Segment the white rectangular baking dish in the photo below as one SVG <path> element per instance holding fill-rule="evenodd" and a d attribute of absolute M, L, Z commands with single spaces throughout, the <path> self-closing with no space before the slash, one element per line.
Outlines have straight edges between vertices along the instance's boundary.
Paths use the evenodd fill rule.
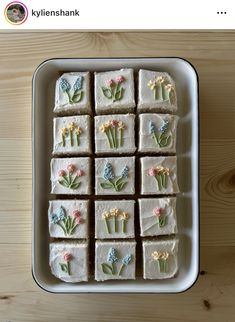
<path fill-rule="evenodd" d="M 33 223 L 32 246 L 32 273 L 37 284 L 45 290 L 57 293 L 117 292 L 150 293 L 175 293 L 185 291 L 195 283 L 199 270 L 199 154 L 198 147 L 199 141 L 198 96 L 198 78 L 195 70 L 190 63 L 180 58 L 100 58 L 82 59 L 53 59 L 43 62 L 36 70 L 33 77 L 33 111 L 32 115 L 33 121 L 33 210 L 32 219 Z M 177 213 L 180 244 L 179 245 L 179 272 L 175 278 L 166 280 L 143 280 L 140 276 L 134 281 L 119 281 L 97 282 L 92 279 L 88 282 L 75 284 L 65 283 L 53 277 L 48 264 L 48 244 L 49 240 L 47 218 L 48 201 L 50 197 L 50 173 L 49 169 L 52 147 L 52 126 L 55 82 L 61 72 L 72 71 L 107 71 L 128 67 L 134 68 L 137 72 L 140 68 L 152 70 L 165 71 L 171 74 L 176 83 L 179 109 L 177 113 L 180 117 L 177 135 L 178 179 L 181 192 L 178 196 L 177 203 Z"/>

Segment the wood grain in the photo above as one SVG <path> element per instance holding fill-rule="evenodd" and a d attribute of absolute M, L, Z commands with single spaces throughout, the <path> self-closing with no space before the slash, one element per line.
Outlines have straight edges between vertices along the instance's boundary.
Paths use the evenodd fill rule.
<path fill-rule="evenodd" d="M 234 298 L 235 294 L 235 168 L 234 164 L 235 158 L 235 33 L 195 32 L 126 33 L 0 33 L 0 183 L 0 250 L 1 254 L 0 269 L 0 321 L 12 321 L 129 321 L 194 322 L 198 321 L 231 322 L 235 320 Z M 183 294 L 169 295 L 55 295 L 44 292 L 35 284 L 31 276 L 30 250 L 31 234 L 31 82 L 33 71 L 44 60 L 57 57 L 96 57 L 134 57 L 179 56 L 188 59 L 198 70 L 200 82 L 201 163 L 201 274 L 198 281 L 193 288 Z"/>

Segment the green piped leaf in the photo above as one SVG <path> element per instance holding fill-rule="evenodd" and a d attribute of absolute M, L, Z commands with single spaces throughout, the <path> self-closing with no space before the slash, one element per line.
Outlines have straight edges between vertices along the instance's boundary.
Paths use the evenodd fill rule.
<path fill-rule="evenodd" d="M 83 97 L 83 91 L 79 91 L 79 92 L 76 91 L 73 96 L 72 101 L 75 103 L 77 103 L 81 101 Z"/>
<path fill-rule="evenodd" d="M 103 87 L 102 86 L 102 91 L 105 97 L 109 99 L 112 99 L 112 91 L 110 89 Z"/>
<path fill-rule="evenodd" d="M 67 264 L 61 263 L 59 263 L 60 266 L 62 271 L 68 273 L 68 269 Z"/>
<path fill-rule="evenodd" d="M 100 184 L 101 188 L 105 189 L 109 189 L 113 188 L 113 185 L 109 182 L 101 182 Z"/>
<path fill-rule="evenodd" d="M 161 217 L 159 219 L 159 227 L 161 228 L 165 226 L 167 221 L 167 217 L 165 216 Z"/>
<path fill-rule="evenodd" d="M 120 191 L 126 186 L 127 182 L 119 182 L 116 186 L 116 190 L 119 191 Z"/>
<path fill-rule="evenodd" d="M 70 187 L 71 189 L 75 190 L 79 188 L 80 184 L 80 182 L 75 183 L 75 182 L 71 184 Z"/>
<path fill-rule="evenodd" d="M 69 187 L 68 183 L 64 180 L 62 179 L 57 181 L 59 182 L 59 184 L 67 188 Z"/>
<path fill-rule="evenodd" d="M 124 90 L 122 87 L 121 89 L 116 92 L 115 94 L 114 101 L 117 101 L 122 99 Z"/>
<path fill-rule="evenodd" d="M 113 273 L 113 271 L 112 266 L 106 263 L 103 263 L 101 264 L 103 273 L 106 274 L 112 275 Z"/>

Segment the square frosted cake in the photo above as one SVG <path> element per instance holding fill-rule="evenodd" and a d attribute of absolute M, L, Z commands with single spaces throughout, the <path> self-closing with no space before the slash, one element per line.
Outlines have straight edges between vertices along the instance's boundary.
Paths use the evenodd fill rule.
<path fill-rule="evenodd" d="M 120 70 L 112 71 L 95 73 L 95 109 L 97 114 L 118 113 L 129 112 L 133 112 L 135 107 L 134 82 L 133 69 L 122 69 Z"/>
<path fill-rule="evenodd" d="M 135 200 L 95 200 L 95 238 L 100 239 L 123 238 L 135 238 L 134 221 L 134 210 Z"/>
<path fill-rule="evenodd" d="M 79 158 L 55 158 L 51 160 L 51 193 L 58 194 L 73 194 L 82 195 L 82 194 L 86 195 L 91 193 L 91 159 L 88 157 L 83 157 Z"/>
<path fill-rule="evenodd" d="M 126 154 L 134 153 L 136 149 L 135 144 L 135 115 L 131 114 L 123 114 L 121 115 L 111 115 L 95 116 L 95 150 L 96 154 L 115 154 L 128 153 Z"/>
<path fill-rule="evenodd" d="M 56 81 L 55 98 L 55 103 L 54 112 L 58 113 L 69 114 L 67 113 L 76 114 L 87 114 L 91 111 L 90 82 L 90 76 L 89 72 L 71 72 L 69 73 L 65 73 Z"/>
<path fill-rule="evenodd" d="M 118 157 L 114 158 L 109 157 L 105 158 L 95 158 L 95 191 L 96 195 L 133 195 L 135 192 L 135 157 Z"/>
<path fill-rule="evenodd" d="M 52 274 L 61 280 L 72 283 L 80 282 L 84 281 L 88 281 L 89 274 L 88 263 L 88 242 L 80 242 L 55 242 L 50 244 L 49 252 L 50 252 L 49 262 L 51 269 Z"/>
<path fill-rule="evenodd" d="M 140 69 L 139 72 L 139 88 L 138 109 L 139 111 L 160 112 L 172 112 L 172 113 L 177 111 L 177 100 L 175 83 L 169 74 L 165 72 L 152 71 Z"/>
<path fill-rule="evenodd" d="M 49 225 L 49 229 L 50 237 L 57 238 L 69 238 L 86 239 L 90 236 L 88 235 L 89 211 L 89 200 L 53 200 L 49 202 L 48 217 Z"/>
<path fill-rule="evenodd" d="M 176 274 L 178 270 L 178 239 L 167 239 L 162 240 L 151 240 L 142 242 L 143 248 L 143 275 L 144 279 L 162 279 L 173 278 Z"/>
<path fill-rule="evenodd" d="M 95 260 L 95 280 L 99 281 L 112 280 L 120 280 L 135 279 L 136 271 L 136 241 L 96 241 Z"/>
<path fill-rule="evenodd" d="M 162 157 L 144 157 L 140 158 L 141 166 L 141 194 L 145 195 L 148 194 L 154 194 L 158 195 L 167 194 L 174 194 L 179 192 L 177 180 L 177 160 L 176 156 L 169 156 L 165 157 L 161 156 Z"/>
<path fill-rule="evenodd" d="M 139 145 L 138 150 L 139 152 L 160 153 L 176 153 L 176 133 L 178 120 L 178 116 L 166 114 L 159 114 L 154 113 L 150 114 L 139 114 Z"/>
<path fill-rule="evenodd" d="M 81 116 L 76 116 L 62 117 L 54 118 L 53 123 L 53 155 L 64 155 L 68 154 L 69 155 L 74 154 L 72 155 L 85 154 L 91 154 L 91 140 L 90 115 L 83 115 Z"/>
<path fill-rule="evenodd" d="M 177 233 L 176 205 L 176 200 L 175 196 L 170 198 L 156 198 L 140 199 L 138 200 L 139 204 L 139 208 L 140 228 L 142 237 L 151 236 L 168 235 Z"/>

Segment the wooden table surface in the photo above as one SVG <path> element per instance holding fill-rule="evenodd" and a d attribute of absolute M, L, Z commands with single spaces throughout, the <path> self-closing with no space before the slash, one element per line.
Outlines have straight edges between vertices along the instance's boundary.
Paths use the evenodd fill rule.
<path fill-rule="evenodd" d="M 210 33 L 189 32 L 175 33 L 165 32 L 153 33 L 0 33 L 0 40 L 0 255 L 0 322 L 21 321 L 64 321 L 155 321 L 166 322 L 170 321 L 187 322 L 196 321 L 231 322 L 235 321 L 235 145 L 235 33 L 214 32 Z M 58 57 L 95 57 L 142 56 L 148 57 L 163 56 L 179 56 L 188 59 L 198 70 L 200 81 L 201 165 L 201 273 L 196 284 L 188 292 L 172 295 L 99 295 L 58 295 L 46 293 L 37 286 L 31 276 L 31 87 L 32 75 L 37 65 L 46 59 Z"/>

